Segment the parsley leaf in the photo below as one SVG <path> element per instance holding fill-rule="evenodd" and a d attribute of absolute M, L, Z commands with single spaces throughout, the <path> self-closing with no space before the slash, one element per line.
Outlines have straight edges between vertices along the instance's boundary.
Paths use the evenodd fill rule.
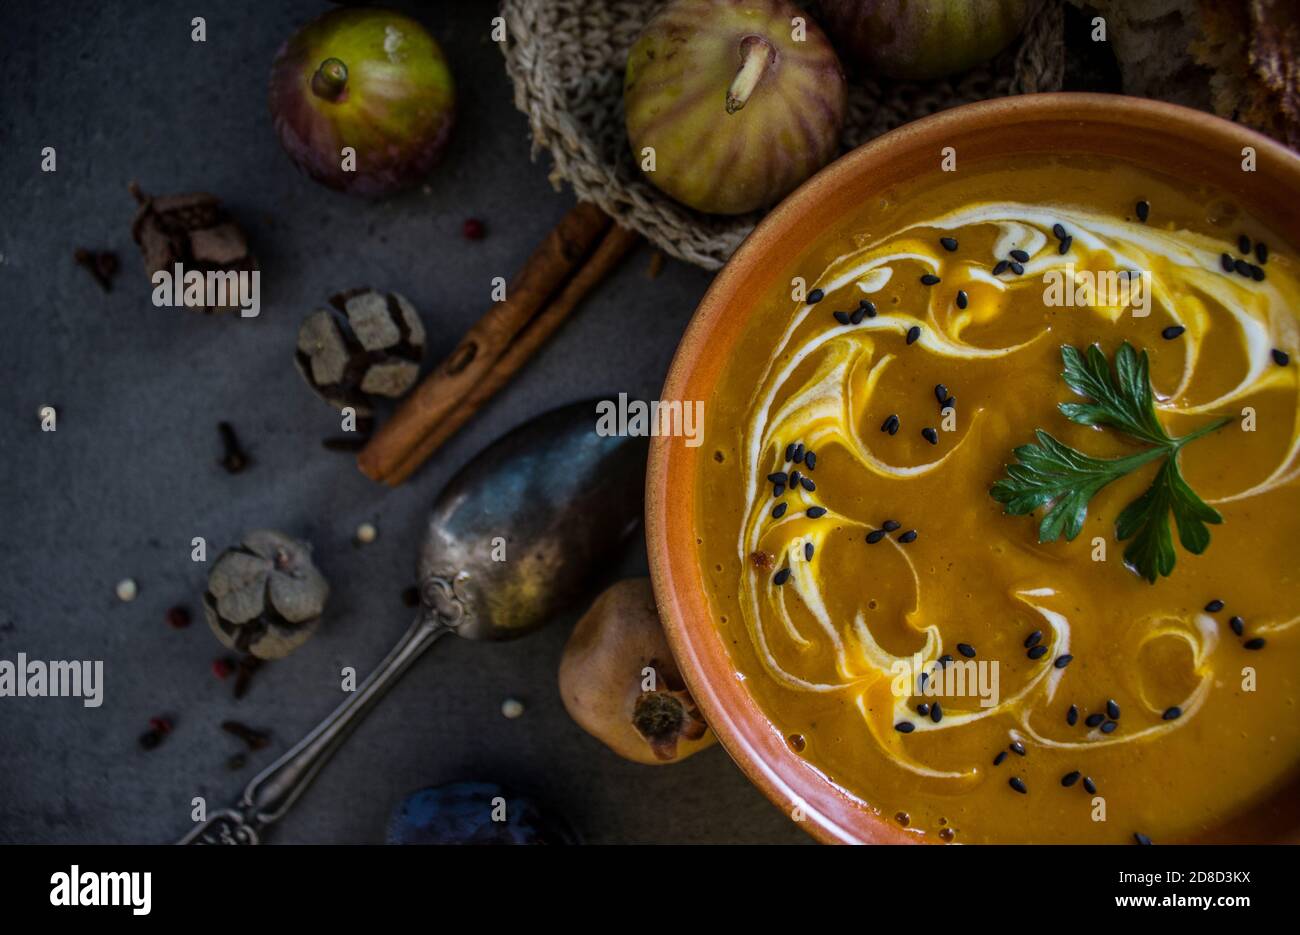
<path fill-rule="evenodd" d="M 1116 539 L 1131 540 L 1123 552 L 1126 564 L 1151 583 L 1171 573 L 1177 560 L 1168 518 L 1172 512 L 1182 547 L 1194 554 L 1202 554 L 1211 540 L 1206 524 L 1221 524 L 1222 516 L 1199 497 L 1185 481 L 1177 464 L 1181 447 L 1231 421 L 1226 416 L 1177 439 L 1167 433 L 1157 417 L 1148 372 L 1148 356 L 1125 342 L 1116 352 L 1114 371 L 1099 347 L 1093 344 L 1084 354 L 1072 346 L 1063 346 L 1064 380 L 1071 389 L 1092 402 L 1059 403 L 1060 411 L 1070 420 L 1083 425 L 1112 427 L 1149 446 L 1137 454 L 1116 458 L 1096 458 L 1064 444 L 1043 430 L 1036 430 L 1037 443 L 1014 449 L 1018 463 L 1006 465 L 1006 477 L 994 483 L 990 494 L 1013 515 L 1025 515 L 1046 507 L 1039 526 L 1039 541 L 1072 540 L 1081 532 L 1090 500 L 1106 485 L 1153 461 L 1164 459 L 1149 489 L 1123 509 L 1116 521 Z"/>

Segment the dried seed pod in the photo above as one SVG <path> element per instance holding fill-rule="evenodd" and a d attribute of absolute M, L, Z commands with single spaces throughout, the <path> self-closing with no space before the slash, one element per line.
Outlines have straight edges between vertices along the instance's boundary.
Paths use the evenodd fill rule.
<path fill-rule="evenodd" d="M 255 258 L 250 254 L 246 236 L 214 195 L 201 192 L 156 197 L 148 196 L 133 181 L 129 189 L 140 205 L 132 224 L 132 237 L 140 247 L 146 270 L 151 278 L 159 271 L 171 272 L 178 262 L 186 272 L 251 271 L 258 268 Z M 224 306 L 189 305 L 209 313 L 238 307 L 237 290 L 230 290 L 228 302 Z"/>
<path fill-rule="evenodd" d="M 300 373 L 315 392 L 336 408 L 353 407 L 360 418 L 372 415 L 371 396 L 401 397 L 416 383 L 425 347 L 425 331 L 415 307 L 402 295 L 361 288 L 331 296 L 328 307 L 315 310 L 304 321 L 299 330 L 295 362 Z"/>
<path fill-rule="evenodd" d="M 309 639 L 317 628 L 329 594 L 329 584 L 311 560 L 311 545 L 274 531 L 264 530 L 246 534 L 240 545 L 222 552 L 213 566 L 203 598 L 205 616 L 214 633 L 227 647 L 265 659 L 283 658 Z"/>

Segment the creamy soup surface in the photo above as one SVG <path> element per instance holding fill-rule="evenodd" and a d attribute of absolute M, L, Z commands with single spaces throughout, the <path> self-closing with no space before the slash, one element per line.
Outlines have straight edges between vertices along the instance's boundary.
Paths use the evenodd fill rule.
<path fill-rule="evenodd" d="M 1300 573 L 1300 406 L 1298 402 L 1300 275 L 1294 248 L 1240 209 L 1228 191 L 1199 189 L 1117 162 L 1033 155 L 897 188 L 854 210 L 790 265 L 781 283 L 802 276 L 810 302 L 777 289 L 756 309 L 707 406 L 695 506 L 701 563 L 715 620 L 737 671 L 773 725 L 808 766 L 909 832 L 945 841 L 1130 842 L 1263 835 L 1292 819 L 1273 804 L 1300 769 Z M 1166 459 L 1153 459 L 1098 490 L 1074 539 L 1038 540 L 1044 509 L 1013 516 L 990 493 L 1038 430 L 1092 458 L 1128 457 L 1152 447 L 1112 426 L 1072 422 L 1058 404 L 1090 402 L 1063 381 L 1063 347 L 1099 346 L 1111 371 L 1123 343 L 1147 356 L 1159 427 L 1173 438 L 1204 431 L 1175 456 L 1183 478 L 1221 523 L 1205 522 L 1209 544 L 1193 555 L 1168 516 L 1175 565 L 1151 583 L 1127 564 L 1116 518 L 1155 483 Z"/>

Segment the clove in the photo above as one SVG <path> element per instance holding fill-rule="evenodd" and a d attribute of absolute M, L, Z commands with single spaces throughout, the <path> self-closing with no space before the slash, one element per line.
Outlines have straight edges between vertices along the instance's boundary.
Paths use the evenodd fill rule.
<path fill-rule="evenodd" d="M 270 742 L 270 732 L 256 729 L 237 721 L 228 720 L 221 723 L 222 729 L 238 738 L 246 744 L 250 750 L 255 751 L 265 748 Z"/>
<path fill-rule="evenodd" d="M 119 263 L 116 254 L 109 251 L 95 251 L 85 248 L 77 248 L 74 253 L 75 262 L 87 270 L 106 293 L 111 291 L 112 281 L 118 271 Z"/>
<path fill-rule="evenodd" d="M 223 455 L 219 462 L 228 473 L 234 474 L 241 473 L 252 461 L 242 447 L 232 425 L 226 422 L 219 422 L 218 427 L 224 450 Z"/>

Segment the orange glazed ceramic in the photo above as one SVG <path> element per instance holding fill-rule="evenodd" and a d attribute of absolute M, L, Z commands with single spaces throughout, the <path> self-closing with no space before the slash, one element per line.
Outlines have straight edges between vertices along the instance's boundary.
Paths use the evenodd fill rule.
<path fill-rule="evenodd" d="M 1014 97 L 953 109 L 898 129 L 832 163 L 773 210 L 715 279 L 682 339 L 662 394 L 665 401 L 704 401 L 703 445 L 661 435 L 651 444 L 646 529 L 657 604 L 685 680 L 720 741 L 755 784 L 823 842 L 1163 842 L 1293 840 L 1300 826 L 1300 578 L 1293 550 L 1300 537 L 1300 157 L 1265 137 L 1198 111 L 1115 95 L 1048 94 Z"/>

